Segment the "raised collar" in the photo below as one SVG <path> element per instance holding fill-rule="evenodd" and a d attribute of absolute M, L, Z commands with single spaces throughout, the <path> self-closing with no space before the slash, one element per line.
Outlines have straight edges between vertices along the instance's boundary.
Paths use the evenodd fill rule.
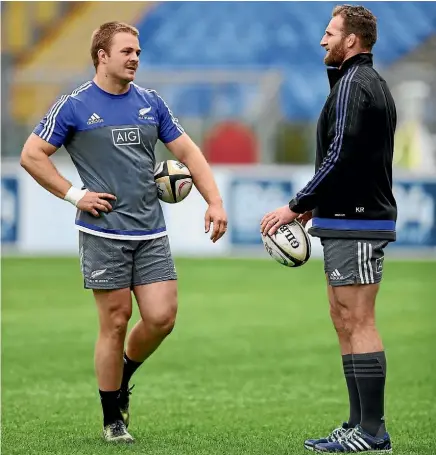
<path fill-rule="evenodd" d="M 350 67 L 358 65 L 359 66 L 373 66 L 373 53 L 361 53 L 353 56 L 345 61 L 340 69 L 336 68 L 328 68 L 327 72 L 331 90 L 334 86 L 347 71 Z"/>

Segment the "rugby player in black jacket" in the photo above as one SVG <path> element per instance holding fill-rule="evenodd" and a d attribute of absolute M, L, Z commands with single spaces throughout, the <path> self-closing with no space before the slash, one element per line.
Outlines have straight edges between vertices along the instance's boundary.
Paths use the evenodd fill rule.
<path fill-rule="evenodd" d="M 384 249 L 390 241 L 395 241 L 396 204 L 392 191 L 392 166 L 396 120 L 395 104 L 385 80 L 374 70 L 371 51 L 377 37 L 376 17 L 363 6 L 336 6 L 321 42 L 327 53 L 325 58 L 331 90 L 318 121 L 316 171 L 312 179 L 289 204 L 265 215 L 261 222 L 261 232 L 272 234 L 282 225 L 298 218 L 304 225 L 313 217 L 311 235 L 320 237 L 323 247 L 331 316 L 339 339 L 350 404 L 350 418 L 325 438 L 305 440 L 305 448 L 319 452 L 391 452 L 391 442 L 384 423 L 384 393 L 386 374 L 386 359 L 382 342 L 375 325 L 374 306 L 383 270 Z"/>

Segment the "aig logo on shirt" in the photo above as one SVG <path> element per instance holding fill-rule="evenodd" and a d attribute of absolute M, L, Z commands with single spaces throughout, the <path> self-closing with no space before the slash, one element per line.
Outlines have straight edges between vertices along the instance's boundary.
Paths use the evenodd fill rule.
<path fill-rule="evenodd" d="M 112 135 L 114 144 L 119 146 L 124 145 L 136 145 L 140 144 L 140 137 L 139 128 L 124 128 L 120 129 L 112 129 Z"/>

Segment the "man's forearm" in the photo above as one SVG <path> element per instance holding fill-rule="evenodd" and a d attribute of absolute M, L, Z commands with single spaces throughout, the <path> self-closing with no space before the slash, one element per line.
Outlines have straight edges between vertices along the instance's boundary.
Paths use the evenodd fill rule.
<path fill-rule="evenodd" d="M 196 187 L 205 200 L 209 205 L 214 204 L 222 204 L 222 200 L 217 186 L 211 169 L 209 165 L 200 150 L 198 148 L 196 151 L 189 154 L 186 158 L 184 163 L 190 171 L 193 178 L 193 181 Z"/>
<path fill-rule="evenodd" d="M 54 195 L 62 199 L 63 199 L 72 185 L 70 182 L 60 175 L 58 171 L 47 155 L 42 152 L 34 152 L 30 153 L 23 153 L 21 159 L 20 164 L 41 186 Z"/>

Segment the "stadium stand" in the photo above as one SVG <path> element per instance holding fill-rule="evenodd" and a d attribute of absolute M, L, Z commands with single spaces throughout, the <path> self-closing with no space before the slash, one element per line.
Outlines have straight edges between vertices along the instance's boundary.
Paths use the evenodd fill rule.
<path fill-rule="evenodd" d="M 61 19 L 65 17 L 78 6 L 79 2 L 63 2 L 37 1 L 31 2 L 15 1 L 13 2 L 2 2 L 2 15 L 4 18 L 4 30 L 2 30 L 2 52 L 9 54 L 14 60 L 18 62 L 27 55 L 32 53 L 41 41 L 60 25 Z"/>
<path fill-rule="evenodd" d="M 333 8 L 338 2 L 316 2 L 316 9 L 313 2 L 253 2 L 248 5 L 244 2 L 165 2 L 146 15 L 138 24 L 145 51 L 142 60 L 142 66 L 149 68 L 245 68 L 281 68 L 285 75 L 282 96 L 284 113 L 289 120 L 313 119 L 325 97 L 327 83 L 322 61 L 324 53 L 319 43 Z M 375 13 L 379 23 L 379 39 L 375 49 L 376 65 L 387 66 L 406 55 L 436 32 L 436 2 L 361 2 Z M 207 113 L 210 104 L 207 89 L 203 86 L 196 89 L 189 87 L 190 97 L 195 99 L 199 115 Z M 181 102 L 174 108 L 181 112 L 186 104 Z M 184 94 L 180 92 L 180 99 L 185 98 Z"/>
<path fill-rule="evenodd" d="M 89 68 L 89 57 L 86 51 L 89 44 L 89 35 L 98 22 L 116 19 L 136 23 L 141 33 L 141 43 L 145 51 L 142 57 L 142 68 L 180 69 L 195 68 L 279 68 L 283 73 L 282 108 L 288 120 L 310 120 L 314 118 L 325 96 L 327 83 L 322 62 L 324 53 L 319 42 L 335 2 L 318 2 L 315 9 L 313 2 L 273 2 L 251 2 L 183 2 L 152 2 L 112 2 L 110 10 L 102 2 L 80 2 L 82 6 L 69 9 L 69 17 L 50 39 L 33 46 L 33 52 L 16 70 L 17 77 L 23 74 L 43 74 L 50 68 L 81 74 Z M 375 49 L 376 63 L 381 66 L 387 66 L 410 52 L 436 32 L 436 3 L 430 2 L 367 2 L 379 20 L 379 40 Z M 12 49 L 17 52 L 34 40 L 35 31 L 52 22 L 53 18 L 66 13 L 62 6 L 63 2 L 9 2 L 4 12 L 11 17 L 6 35 Z M 17 82 L 13 88 L 13 117 L 19 121 L 28 117 L 29 100 L 44 111 L 59 87 L 50 87 L 47 91 Z M 211 107 L 212 88 L 204 85 L 184 85 L 176 95 L 174 109 L 189 115 L 205 115 Z M 232 100 L 245 96 L 243 86 L 229 85 L 227 97 Z M 26 9 L 35 4 L 35 14 L 29 15 Z M 34 27 L 22 27 L 29 19 L 34 22 Z M 42 114 L 38 109 L 35 119 Z M 406 22 L 412 16 L 414 21 Z M 239 104 L 233 103 L 234 110 Z"/>
<path fill-rule="evenodd" d="M 18 122 L 29 121 L 36 121 L 42 116 L 53 101 L 65 88 L 59 75 L 66 74 L 77 74 L 78 81 L 92 66 L 89 55 L 90 37 L 93 30 L 101 23 L 113 20 L 118 20 L 135 23 L 153 6 L 155 2 L 111 2 L 109 9 L 106 2 L 80 2 L 79 6 L 68 11 L 68 17 L 63 17 L 62 26 L 57 25 L 56 30 L 50 35 L 50 39 L 40 41 L 28 54 L 27 58 L 16 66 L 14 81 L 11 88 L 12 102 L 12 116 Z M 25 81 L 28 74 L 30 79 L 36 75 L 35 79 L 40 79 L 41 84 L 31 80 Z M 54 75 L 52 83 L 45 83 L 52 73 Z M 14 16 L 14 20 L 19 23 L 19 16 Z M 32 112 L 29 114 L 29 105 L 32 105 Z M 37 2 L 41 3 L 59 3 L 57 2 Z M 31 2 L 16 2 L 20 3 L 33 3 Z M 28 119 L 30 114 L 33 119 Z"/>
<path fill-rule="evenodd" d="M 12 80 L 8 90 L 11 96 L 9 104 L 13 121 L 28 128 L 37 122 L 59 94 L 67 91 L 91 75 L 93 70 L 88 51 L 90 34 L 99 23 L 119 19 L 136 25 L 140 29 L 142 51 L 139 81 L 162 91 L 174 111 L 184 121 L 188 118 L 197 122 L 198 138 L 210 160 L 215 163 L 244 163 L 262 161 L 273 154 L 266 152 L 276 140 L 274 161 L 308 162 L 307 151 L 303 150 L 307 133 L 302 125 L 314 122 L 329 90 L 323 62 L 324 52 L 319 44 L 335 2 L 128 2 L 111 2 L 110 9 L 105 2 L 67 2 L 69 7 L 62 6 L 66 2 L 8 2 L 6 6 L 2 2 L 2 12 L 7 18 L 2 49 L 9 48 L 16 57 Z M 379 39 L 375 48 L 375 65 L 383 69 L 419 53 L 422 61 L 434 61 L 436 33 L 436 2 L 362 2 L 376 14 L 379 24 Z M 280 75 L 273 101 L 261 117 L 250 118 L 251 106 L 258 106 L 260 82 L 244 79 L 244 70 L 262 74 L 266 71 L 273 71 Z M 211 70 L 215 81 L 219 72 L 240 73 L 236 78 L 222 79 L 218 84 L 207 77 Z M 182 70 L 190 70 L 198 79 L 182 82 Z M 152 72 L 165 72 L 167 82 L 161 84 L 160 76 L 151 77 Z M 264 108 L 270 92 L 261 101 Z M 279 133 L 276 126 L 282 121 Z M 170 71 L 177 71 L 176 79 Z"/>

